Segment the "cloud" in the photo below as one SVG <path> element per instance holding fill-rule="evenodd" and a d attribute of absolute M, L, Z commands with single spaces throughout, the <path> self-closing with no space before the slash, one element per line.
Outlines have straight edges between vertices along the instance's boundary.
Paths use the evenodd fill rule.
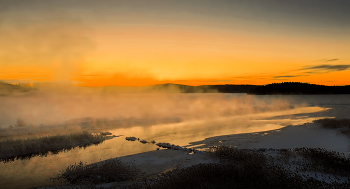
<path fill-rule="evenodd" d="M 306 76 L 304 75 L 286 75 L 284 76 L 275 76 L 272 78 L 277 79 L 286 78 L 290 78 L 302 76 Z"/>
<path fill-rule="evenodd" d="M 340 59 L 322 59 L 313 61 L 314 62 L 328 62 L 337 61 Z"/>
<path fill-rule="evenodd" d="M 308 70 L 322 71 L 331 72 L 338 71 L 342 71 L 350 69 L 350 65 L 329 65 L 326 64 L 322 65 L 310 66 L 302 68 L 301 70 Z M 313 71 L 312 71 L 312 73 L 316 73 Z"/>
<path fill-rule="evenodd" d="M 336 61 L 340 59 L 327 59 L 329 60 L 325 60 L 325 62 L 327 62 Z"/>

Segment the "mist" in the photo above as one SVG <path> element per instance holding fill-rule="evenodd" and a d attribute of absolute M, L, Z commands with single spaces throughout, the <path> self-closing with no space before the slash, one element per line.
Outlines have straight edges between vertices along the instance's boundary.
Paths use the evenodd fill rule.
<path fill-rule="evenodd" d="M 154 90 L 143 88 L 137 92 L 122 92 L 119 90 L 110 90 L 104 87 L 80 87 L 71 85 L 55 84 L 42 84 L 35 90 L 19 95 L 9 95 L 0 97 L 0 128 L 3 129 L 2 135 L 8 134 L 15 135 L 16 132 L 21 133 L 46 132 L 68 132 L 86 130 L 93 130 L 97 131 L 118 128 L 130 128 L 134 126 L 141 126 L 145 127 L 159 124 L 172 123 L 178 123 L 192 121 L 208 122 L 218 119 L 241 115 L 246 115 L 287 110 L 291 110 L 305 106 L 303 103 L 284 98 L 267 98 L 243 94 L 198 93 L 179 93 L 173 88 L 170 90 Z"/>

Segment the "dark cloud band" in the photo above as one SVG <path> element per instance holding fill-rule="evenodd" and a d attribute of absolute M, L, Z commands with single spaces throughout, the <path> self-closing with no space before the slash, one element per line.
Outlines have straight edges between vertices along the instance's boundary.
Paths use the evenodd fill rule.
<path fill-rule="evenodd" d="M 333 71 L 342 71 L 350 69 L 350 65 L 315 65 L 317 66 L 306 67 L 301 70 L 323 70 L 332 72 Z"/>

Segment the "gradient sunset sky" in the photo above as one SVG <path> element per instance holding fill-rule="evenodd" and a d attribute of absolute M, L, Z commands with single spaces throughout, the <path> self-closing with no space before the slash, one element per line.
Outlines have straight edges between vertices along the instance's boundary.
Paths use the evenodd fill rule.
<path fill-rule="evenodd" d="M 0 0 L 0 81 L 12 83 L 45 82 L 69 82 L 84 86 L 106 86 L 110 85 L 127 86 L 140 86 L 167 83 L 174 83 L 190 85 L 235 84 L 266 84 L 293 81 L 327 85 L 350 85 L 350 0 L 193 0 L 21 0 Z"/>

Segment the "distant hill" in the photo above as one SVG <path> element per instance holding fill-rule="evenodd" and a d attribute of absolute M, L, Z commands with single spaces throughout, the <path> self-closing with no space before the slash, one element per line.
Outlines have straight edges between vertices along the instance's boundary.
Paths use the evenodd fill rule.
<path fill-rule="evenodd" d="M 257 85 L 232 85 L 226 84 L 228 85 L 206 85 L 208 88 L 217 90 L 217 92 L 222 93 L 248 93 L 250 90 L 255 88 L 259 86 Z"/>
<path fill-rule="evenodd" d="M 24 84 L 20 85 L 15 85 L 3 82 L 0 81 L 0 96 L 5 96 L 13 94 L 24 93 L 29 92 L 35 90 L 35 89 L 30 86 L 32 85 Z"/>
<path fill-rule="evenodd" d="M 157 90 L 162 90 L 175 91 L 183 93 L 247 93 L 252 89 L 258 86 L 256 85 L 211 85 L 191 86 L 178 84 L 166 83 L 168 84 L 164 84 L 154 85 L 153 84 L 152 89 Z"/>
<path fill-rule="evenodd" d="M 208 92 L 208 89 L 204 87 L 202 88 L 200 88 L 195 86 L 191 86 L 178 84 L 167 83 L 165 84 L 159 84 L 150 86 L 150 90 L 155 91 L 165 91 L 172 92 L 189 93 L 203 93 Z"/>
<path fill-rule="evenodd" d="M 93 94 L 94 93 L 110 94 L 119 93 L 164 93 L 246 93 L 256 95 L 272 95 L 279 94 L 283 95 L 294 94 L 350 94 L 350 85 L 344 86 L 328 86 L 305 83 L 297 82 L 292 82 L 276 83 L 265 85 L 233 85 L 229 84 L 223 85 L 209 85 L 193 86 L 169 83 L 146 86 L 134 86 L 136 87 L 118 86 L 92 87 L 85 87 L 69 85 L 40 84 L 36 84 L 34 89 L 32 85 L 24 84 L 20 84 L 16 85 L 3 82 L 0 81 L 0 96 L 14 95 L 39 90 L 43 92 L 60 93 L 74 94 L 81 93 Z"/>
<path fill-rule="evenodd" d="M 223 85 L 209 85 L 193 86 L 178 84 L 169 83 L 146 86 L 115 86 L 93 87 L 85 87 L 70 85 L 60 85 L 52 83 L 36 83 L 34 88 L 27 84 L 20 84 L 16 85 L 3 82 L 0 81 L 0 96 L 4 96 L 13 94 L 29 92 L 30 91 L 38 90 L 46 92 L 57 93 L 62 92 L 69 93 L 86 92 L 84 93 L 95 92 L 99 92 L 108 94 L 119 93 L 151 93 L 155 92 L 176 93 L 248 93 L 252 89 L 259 85 L 233 85 L 229 84 Z"/>
<path fill-rule="evenodd" d="M 249 94 L 262 95 L 273 95 L 280 94 L 284 95 L 301 94 L 350 94 L 350 87 L 349 85 L 345 86 L 328 86 L 312 84 L 307 83 L 295 82 L 285 82 L 281 83 L 275 83 L 262 86 L 258 86 L 252 89 L 247 93 Z"/>
<path fill-rule="evenodd" d="M 35 90 L 45 93 L 53 93 L 76 94 L 81 93 L 88 94 L 92 94 L 96 93 L 105 94 L 130 93 L 248 93 L 252 89 L 258 85 L 209 85 L 193 86 L 178 84 L 168 83 L 164 84 L 160 84 L 145 86 L 111 86 L 91 87 L 77 86 L 69 84 L 45 83 L 36 83 L 34 87 L 27 86 L 23 84 L 16 85 L 0 82 L 0 95 L 9 95 L 19 91 L 24 92 Z"/>

